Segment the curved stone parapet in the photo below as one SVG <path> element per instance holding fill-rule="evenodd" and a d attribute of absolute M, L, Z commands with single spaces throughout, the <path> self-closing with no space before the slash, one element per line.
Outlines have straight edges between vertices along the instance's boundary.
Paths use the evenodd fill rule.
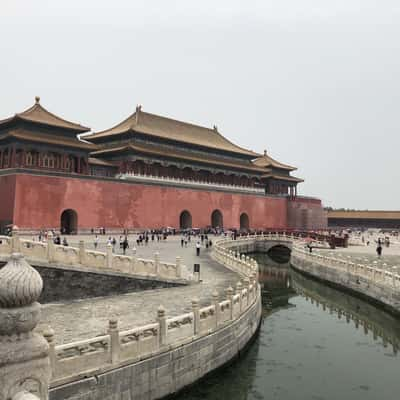
<path fill-rule="evenodd" d="M 97 251 L 85 249 L 84 241 L 80 241 L 78 248 L 69 246 L 55 245 L 53 241 L 51 232 L 49 232 L 47 242 L 41 242 L 25 239 L 21 239 L 15 230 L 12 237 L 0 236 L 0 259 L 7 261 L 10 257 L 12 252 L 19 251 L 32 265 L 49 266 L 56 268 L 59 266 L 69 266 L 74 267 L 78 266 L 83 271 L 91 272 L 95 271 L 100 272 L 116 272 L 129 275 L 136 277 L 156 278 L 160 280 L 175 281 L 183 283 L 192 281 L 193 277 L 186 266 L 181 264 L 180 257 L 175 264 L 160 261 L 158 253 L 154 253 L 154 259 L 141 259 L 134 256 L 118 255 L 113 253 L 111 244 L 107 247 L 106 252 Z"/>
<path fill-rule="evenodd" d="M 308 251 L 306 241 L 298 235 L 282 233 L 266 233 L 268 234 L 241 236 L 233 241 L 229 239 L 218 243 L 213 253 L 213 257 L 218 260 L 223 260 L 229 268 L 242 272 L 250 267 L 242 253 L 261 251 L 265 252 L 277 245 L 283 245 L 291 249 L 291 263 L 294 268 L 311 276 L 352 291 L 354 293 L 370 299 L 396 314 L 400 313 L 400 275 L 377 267 L 373 264 L 358 264 L 351 261 L 323 255 Z M 327 243 L 314 241 L 313 246 L 327 248 Z"/>
<path fill-rule="evenodd" d="M 225 266 L 238 272 L 239 281 L 235 288 L 230 287 L 223 293 L 213 292 L 208 306 L 200 307 L 198 299 L 193 299 L 190 312 L 170 318 L 162 305 L 155 312 L 155 322 L 123 331 L 119 329 L 117 319 L 111 319 L 107 334 L 78 342 L 55 346 L 52 334 L 46 335 L 50 346 L 50 357 L 52 368 L 51 398 L 56 399 L 76 399 L 82 391 L 90 391 L 93 399 L 104 399 L 111 393 L 119 393 L 120 383 L 127 376 L 136 377 L 127 388 L 130 397 L 140 399 L 157 399 L 176 392 L 230 361 L 246 346 L 257 331 L 261 318 L 261 293 L 256 277 L 257 265 L 255 261 L 247 257 L 240 268 L 226 260 L 220 260 Z M 215 247 L 223 249 L 223 244 L 216 242 Z"/>
<path fill-rule="evenodd" d="M 300 243 L 293 247 L 291 258 L 291 264 L 295 269 L 321 280 L 338 286 L 376 302 L 393 313 L 400 314 L 400 275 L 375 267 L 372 265 L 358 264 L 351 261 L 343 260 L 312 253 L 308 252 Z"/>

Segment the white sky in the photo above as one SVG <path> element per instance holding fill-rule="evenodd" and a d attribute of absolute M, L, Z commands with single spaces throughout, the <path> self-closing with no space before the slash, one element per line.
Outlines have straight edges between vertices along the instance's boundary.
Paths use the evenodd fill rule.
<path fill-rule="evenodd" d="M 0 118 L 7 117 L 32 105 L 35 95 L 40 95 L 42 104 L 54 113 L 91 127 L 95 131 L 105 129 L 119 122 L 133 112 L 137 103 L 143 104 L 143 110 L 211 127 L 215 124 L 227 138 L 242 146 L 261 152 L 266 148 L 272 157 L 298 167 L 296 174 L 306 180 L 299 188 L 300 194 L 319 196 L 329 206 L 365 209 L 400 209 L 400 119 L 400 2 L 393 0 L 196 0 L 129 0 L 0 0 Z"/>

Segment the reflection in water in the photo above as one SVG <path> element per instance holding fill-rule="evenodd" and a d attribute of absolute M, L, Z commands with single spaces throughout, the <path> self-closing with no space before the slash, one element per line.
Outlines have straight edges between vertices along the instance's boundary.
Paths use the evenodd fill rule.
<path fill-rule="evenodd" d="M 332 314 L 336 315 L 338 319 L 344 318 L 347 323 L 353 322 L 356 329 L 362 328 L 365 335 L 367 335 L 371 332 L 373 340 L 382 339 L 382 343 L 385 348 L 390 343 L 395 356 L 399 350 L 400 338 L 400 321 L 393 316 L 382 311 L 376 307 L 366 302 L 347 294 L 323 285 L 307 278 L 300 274 L 292 270 L 291 275 L 293 278 L 293 286 L 297 293 L 298 293 L 317 307 L 321 306 L 322 310 Z"/>
<path fill-rule="evenodd" d="M 282 259 L 273 261 L 265 254 L 251 255 L 256 258 L 260 266 L 260 282 L 263 288 L 263 319 L 258 338 L 241 358 L 221 371 L 204 380 L 177 397 L 181 400 L 204 399 L 254 400 L 271 399 L 299 400 L 304 399 L 342 399 L 357 400 L 396 399 L 400 390 L 398 375 L 400 360 L 398 353 L 400 341 L 400 321 L 370 304 L 339 291 L 325 286 L 291 270 L 288 263 L 282 263 Z"/>

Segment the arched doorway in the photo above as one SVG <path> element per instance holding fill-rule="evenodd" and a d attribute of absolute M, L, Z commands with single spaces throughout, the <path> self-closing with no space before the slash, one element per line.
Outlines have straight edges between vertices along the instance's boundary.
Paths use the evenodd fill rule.
<path fill-rule="evenodd" d="M 76 211 L 71 209 L 67 209 L 62 212 L 61 217 L 61 229 L 60 229 L 62 234 L 75 234 L 77 233 L 78 221 L 78 217 Z"/>
<path fill-rule="evenodd" d="M 186 210 L 184 210 L 180 215 L 180 229 L 191 229 L 192 227 L 192 217 L 190 213 Z"/>
<path fill-rule="evenodd" d="M 221 212 L 219 211 L 221 210 L 214 210 L 211 215 L 211 226 L 214 228 L 223 228 L 223 217 Z"/>
<path fill-rule="evenodd" d="M 249 218 L 247 214 L 248 213 L 242 213 L 240 216 L 240 229 L 243 230 L 249 230 Z"/>

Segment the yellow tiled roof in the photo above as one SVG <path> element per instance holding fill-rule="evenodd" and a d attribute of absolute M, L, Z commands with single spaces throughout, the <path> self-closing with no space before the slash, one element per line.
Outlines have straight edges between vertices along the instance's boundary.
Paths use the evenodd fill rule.
<path fill-rule="evenodd" d="M 24 111 L 6 119 L 0 120 L 0 126 L 13 120 L 17 119 L 43 124 L 50 126 L 70 129 L 75 131 L 78 133 L 88 132 L 90 128 L 68 121 L 57 116 L 51 113 L 43 107 L 41 106 L 39 97 L 35 97 L 35 105 Z"/>
<path fill-rule="evenodd" d="M 242 154 L 256 158 L 260 156 L 260 154 L 240 147 L 234 144 L 220 134 L 216 128 L 212 129 L 184 122 L 161 116 L 144 112 L 138 107 L 135 113 L 131 115 L 123 121 L 110 129 L 89 135 L 84 138 L 90 141 L 97 141 L 97 139 L 117 135 L 130 131 L 134 131 L 148 135 L 196 145 Z"/>
<path fill-rule="evenodd" d="M 297 169 L 296 167 L 293 167 L 286 164 L 281 163 L 275 160 L 271 157 L 269 156 L 265 153 L 264 155 L 254 160 L 253 161 L 254 164 L 260 167 L 273 167 L 286 170 L 293 171 Z"/>
<path fill-rule="evenodd" d="M 332 210 L 334 211 L 328 211 L 328 218 L 338 218 L 343 219 L 347 218 L 356 219 L 400 219 L 400 211 L 381 211 L 375 210 L 367 211 L 369 210 L 363 211 L 338 211 Z"/>

